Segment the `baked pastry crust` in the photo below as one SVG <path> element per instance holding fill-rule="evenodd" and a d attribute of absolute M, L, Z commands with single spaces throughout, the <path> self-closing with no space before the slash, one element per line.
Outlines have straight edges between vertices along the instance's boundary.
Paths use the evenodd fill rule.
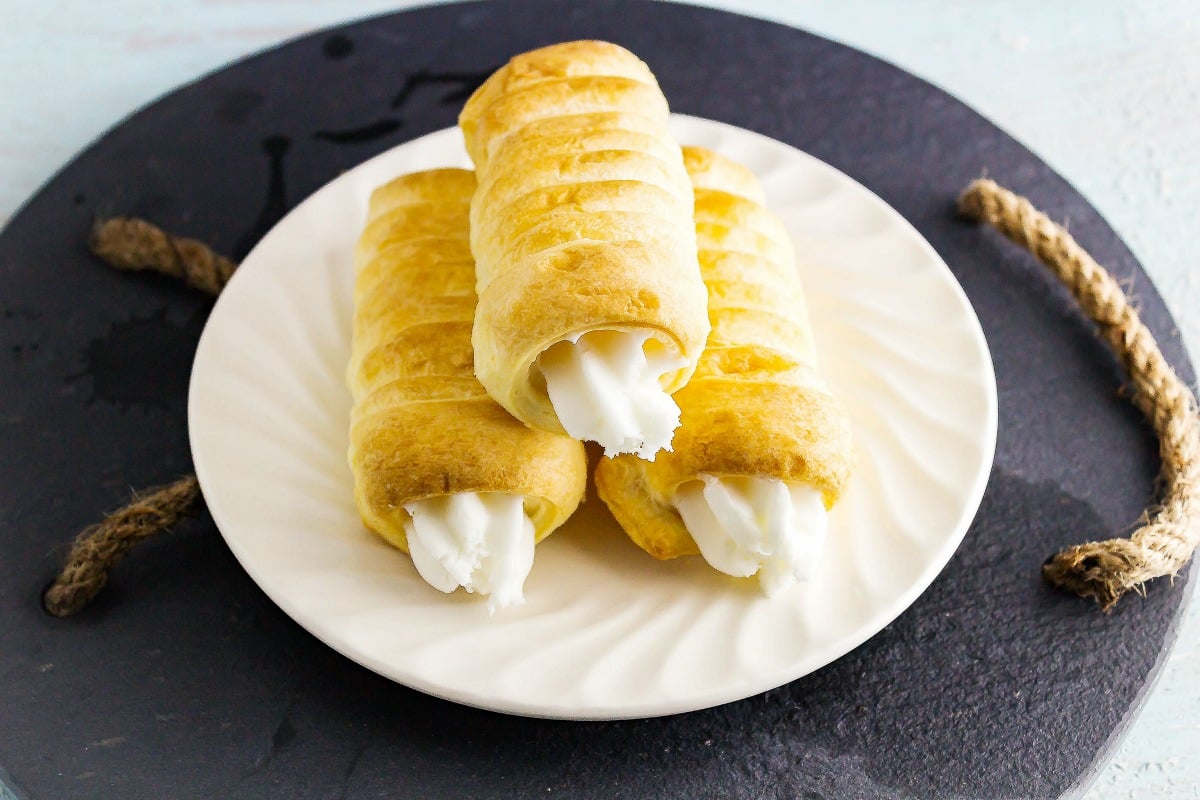
<path fill-rule="evenodd" d="M 458 120 L 480 181 L 471 208 L 471 249 L 476 259 L 479 302 L 473 333 L 476 374 L 491 396 L 523 422 L 545 431 L 563 432 L 535 364 L 541 353 L 557 342 L 593 330 L 646 331 L 684 365 L 660 378 L 665 391 L 674 392 L 690 378 L 707 336 L 706 295 L 697 262 L 692 218 L 693 196 L 679 146 L 667 132 L 668 106 L 649 68 L 629 51 L 606 42 L 582 41 L 556 45 L 517 56 L 490 77 L 468 100 Z"/>
<path fill-rule="evenodd" d="M 600 460 L 594 475 L 598 493 L 634 542 L 659 559 L 700 553 L 672 503 L 679 487 L 703 474 L 719 476 L 765 476 L 789 482 L 805 482 L 821 490 L 827 509 L 835 503 L 853 467 L 851 432 L 845 411 L 820 378 L 803 291 L 795 266 L 794 248 L 781 221 L 765 207 L 762 188 L 755 176 L 739 164 L 702 148 L 684 147 L 684 158 L 695 192 L 695 224 L 701 268 L 708 291 L 712 332 L 692 380 L 673 397 L 681 409 L 682 423 L 675 435 L 672 452 L 660 453 L 653 463 L 625 455 Z"/>
<path fill-rule="evenodd" d="M 407 553 L 404 504 L 436 496 L 462 492 L 503 492 L 523 495 L 539 541 L 568 519 L 582 498 L 586 483 L 586 456 L 580 442 L 526 427 L 496 404 L 474 377 L 471 331 L 476 306 L 474 265 L 468 244 L 469 204 L 475 189 L 475 176 L 467 170 L 443 169 L 402 176 L 376 189 L 370 200 L 367 222 L 355 250 L 356 283 L 351 357 L 346 376 L 354 401 L 351 417 L 349 461 L 355 480 L 355 500 L 365 525 Z"/>

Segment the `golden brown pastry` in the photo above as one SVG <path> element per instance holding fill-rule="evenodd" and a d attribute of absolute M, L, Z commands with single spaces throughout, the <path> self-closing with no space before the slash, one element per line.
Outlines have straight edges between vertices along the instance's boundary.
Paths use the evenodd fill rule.
<path fill-rule="evenodd" d="M 480 182 L 471 206 L 471 247 L 476 259 L 479 302 L 473 335 L 476 374 L 495 400 L 531 427 L 600 442 L 608 453 L 635 452 L 648 459 L 669 443 L 679 415 L 669 396 L 691 376 L 708 331 L 706 295 L 697 264 L 691 213 L 693 197 L 678 145 L 667 132 L 668 105 L 648 67 L 627 50 L 606 42 L 582 41 L 551 46 L 517 56 L 490 77 L 467 101 L 459 121 Z"/>
<path fill-rule="evenodd" d="M 565 437 L 528 428 L 491 400 L 474 376 L 470 333 L 475 310 L 474 267 L 468 243 L 469 203 L 475 188 L 474 174 L 466 170 L 442 169 L 402 176 L 379 188 L 371 195 L 367 223 L 355 250 L 356 275 L 352 351 L 346 378 L 355 400 L 351 418 L 349 460 L 355 481 L 355 499 L 365 525 L 411 556 L 423 578 L 444 592 L 461 586 L 488 596 L 492 608 L 521 602 L 523 581 L 532 563 L 534 545 L 569 518 L 584 494 L 587 461 L 581 444 Z"/>
<path fill-rule="evenodd" d="M 684 147 L 685 162 L 695 190 L 695 226 L 702 272 L 708 291 L 712 332 L 693 378 L 675 397 L 683 416 L 672 451 L 649 463 L 625 456 L 602 460 L 594 473 L 598 492 L 632 540 L 659 559 L 700 553 L 718 570 L 742 577 L 757 574 L 769 594 L 808 576 L 825 531 L 825 511 L 834 504 L 852 469 L 851 432 L 845 412 L 819 376 L 803 291 L 795 268 L 793 247 L 781 221 L 765 208 L 762 188 L 752 172 L 708 150 Z"/>

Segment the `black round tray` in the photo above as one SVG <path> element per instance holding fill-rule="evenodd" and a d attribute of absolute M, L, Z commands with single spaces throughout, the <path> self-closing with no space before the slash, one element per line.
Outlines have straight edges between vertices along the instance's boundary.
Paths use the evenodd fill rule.
<path fill-rule="evenodd" d="M 1042 559 L 1061 546 L 1127 529 L 1151 497 L 1157 460 L 1151 432 L 1117 390 L 1124 376 L 1065 294 L 1033 260 L 992 233 L 956 220 L 952 199 L 984 170 L 1035 200 L 1137 292 L 1145 319 L 1185 381 L 1194 377 L 1171 317 L 1129 251 L 1081 196 L 1022 146 L 953 98 L 884 62 L 791 28 L 715 11 L 649 2 L 537 0 L 424 8 L 308 36 L 205 77 L 134 115 L 81 154 L 29 202 L 0 236 L 0 635 L 0 786 L 31 800 L 55 798 L 525 798 L 1049 798 L 1078 795 L 1133 716 L 1174 636 L 1190 572 L 1125 601 L 1111 616 L 1045 587 L 1038 574 Z M 851 175 L 901 211 L 945 258 L 976 307 L 992 350 L 999 387 L 1000 428 L 996 461 L 979 515 L 949 567 L 907 613 L 863 646 L 813 675 L 762 695 L 711 710 L 645 721 L 574 723 L 522 719 L 455 706 L 395 685 L 328 650 L 278 610 L 242 572 L 207 517 L 144 546 L 116 571 L 112 584 L 89 610 L 65 622 L 45 615 L 38 601 L 71 533 L 127 499 L 130 488 L 161 483 L 190 470 L 184 404 L 190 359 L 211 302 L 165 280 L 114 273 L 86 254 L 85 236 L 94 214 L 138 214 L 240 257 L 286 210 L 339 172 L 392 145 L 451 124 L 466 94 L 510 55 L 536 46 L 585 36 L 619 41 L 650 62 L 675 110 L 734 123 L 800 147 Z"/>

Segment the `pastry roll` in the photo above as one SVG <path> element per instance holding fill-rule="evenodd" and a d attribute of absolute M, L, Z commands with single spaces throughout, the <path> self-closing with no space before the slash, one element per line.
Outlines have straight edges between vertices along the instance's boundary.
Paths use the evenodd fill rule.
<path fill-rule="evenodd" d="M 411 556 L 422 578 L 444 593 L 460 587 L 487 595 L 490 610 L 523 602 L 523 582 L 532 565 L 534 545 L 569 518 L 585 493 L 586 460 L 582 445 L 566 437 L 528 428 L 491 400 L 474 376 L 470 332 L 475 309 L 474 266 L 468 243 L 469 203 L 475 187 L 474 174 L 466 170 L 442 169 L 402 176 L 375 190 L 370 199 L 367 223 L 355 250 L 356 279 L 351 358 L 346 376 L 354 401 L 351 418 L 349 460 L 354 477 L 356 503 L 366 526 Z"/>
<path fill-rule="evenodd" d="M 680 414 L 670 396 L 691 377 L 708 331 L 705 291 L 697 263 L 692 217 L 693 195 L 678 145 L 667 132 L 668 105 L 648 67 L 625 49 L 604 42 L 584 41 L 552 46 L 520 55 L 492 75 L 468 100 L 458 120 L 480 181 L 471 206 L 471 248 L 477 263 L 478 306 L 473 334 L 476 375 L 494 399 L 529 426 L 600 443 L 608 454 L 631 452 L 647 459 L 669 445 Z"/>
<path fill-rule="evenodd" d="M 795 269 L 793 247 L 781 222 L 765 208 L 762 188 L 751 172 L 705 149 L 684 148 L 685 162 L 695 190 L 695 224 L 701 268 L 708 291 L 712 332 L 693 378 L 676 396 L 683 422 L 675 436 L 673 451 L 649 463 L 624 456 L 601 460 L 594 474 L 598 492 L 632 540 L 658 559 L 699 553 L 719 571 L 738 576 L 757 575 L 768 595 L 809 576 L 825 534 L 827 509 L 835 503 L 852 467 L 851 433 L 846 415 L 819 375 L 803 291 Z"/>

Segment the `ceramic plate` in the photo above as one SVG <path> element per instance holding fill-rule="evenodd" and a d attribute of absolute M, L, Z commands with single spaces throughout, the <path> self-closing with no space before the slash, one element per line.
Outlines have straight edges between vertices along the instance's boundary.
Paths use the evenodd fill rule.
<path fill-rule="evenodd" d="M 982 497 L 995 448 L 996 381 L 981 328 L 963 292 L 940 257 L 902 217 L 854 180 L 790 146 L 737 127 L 678 115 L 671 121 L 678 140 L 712 148 L 749 166 L 762 178 L 770 203 L 795 238 L 823 373 L 849 409 L 859 466 L 832 517 L 818 578 L 767 600 L 752 581 L 723 577 L 694 557 L 659 563 L 632 545 L 594 495 L 538 550 L 523 606 L 490 616 L 478 596 L 438 593 L 420 579 L 408 558 L 365 530 L 356 514 L 346 459 L 350 397 L 343 376 L 350 349 L 353 273 L 351 254 L 372 188 L 399 174 L 440 166 L 470 166 L 457 129 L 446 129 L 401 145 L 336 178 L 287 215 L 247 257 L 215 306 L 196 352 L 189 397 L 189 427 L 195 465 L 211 515 L 250 577 L 291 617 L 330 646 L 370 669 L 418 690 L 469 705 L 526 715 L 580 719 L 643 717 L 694 710 L 753 695 L 805 675 L 850 651 L 899 615 L 931 583 L 960 543 Z"/>

